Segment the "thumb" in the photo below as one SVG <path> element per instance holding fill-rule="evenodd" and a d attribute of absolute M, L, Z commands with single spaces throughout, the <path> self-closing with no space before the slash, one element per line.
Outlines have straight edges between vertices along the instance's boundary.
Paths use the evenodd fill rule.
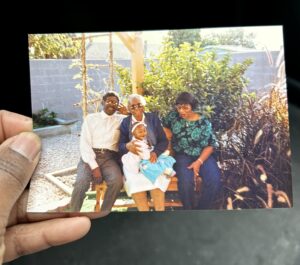
<path fill-rule="evenodd" d="M 38 162 L 41 145 L 40 139 L 34 133 L 28 132 L 23 132 L 18 135 L 8 139 L 0 145 L 0 191 L 1 195 L 0 206 L 1 211 L 0 220 L 1 225 L 6 225 L 11 209 L 24 190 Z"/>
<path fill-rule="evenodd" d="M 193 164 L 191 164 L 186 168 L 191 169 L 193 166 Z"/>

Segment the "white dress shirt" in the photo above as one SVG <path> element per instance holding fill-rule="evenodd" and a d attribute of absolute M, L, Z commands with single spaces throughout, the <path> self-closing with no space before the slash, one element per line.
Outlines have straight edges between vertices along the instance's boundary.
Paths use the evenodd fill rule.
<path fill-rule="evenodd" d="M 122 120 L 127 116 L 115 113 L 112 115 L 107 115 L 103 110 L 99 113 L 94 113 L 87 115 L 83 123 L 81 132 L 80 143 L 80 150 L 81 156 L 84 162 L 89 164 L 89 165 L 92 170 L 98 167 L 96 160 L 96 155 L 92 148 L 101 148 L 108 149 L 114 151 L 118 151 L 118 147 L 120 135 L 120 125 Z"/>

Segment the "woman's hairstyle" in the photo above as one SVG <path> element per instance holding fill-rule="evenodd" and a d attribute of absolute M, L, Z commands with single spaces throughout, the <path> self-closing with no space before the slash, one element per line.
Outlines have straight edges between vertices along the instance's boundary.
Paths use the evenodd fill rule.
<path fill-rule="evenodd" d="M 143 122 L 143 121 L 139 121 L 132 124 L 131 132 L 133 133 L 136 128 L 140 125 L 142 125 L 146 128 L 147 127 L 146 123 Z"/>
<path fill-rule="evenodd" d="M 113 96 L 117 98 L 118 100 L 119 101 L 120 101 L 118 93 L 114 91 L 109 91 L 107 92 L 103 95 L 102 100 L 103 102 L 106 101 L 107 98 Z"/>
<path fill-rule="evenodd" d="M 195 110 L 199 103 L 198 102 L 196 98 L 191 94 L 187 92 L 183 92 L 181 93 L 177 96 L 175 104 L 177 105 L 180 104 L 187 104 L 191 105 L 193 111 L 194 110 Z"/>
<path fill-rule="evenodd" d="M 136 99 L 140 102 L 142 106 L 145 106 L 146 105 L 146 101 L 144 97 L 138 94 L 132 94 L 128 96 L 128 106 L 131 105 L 133 100 Z"/>

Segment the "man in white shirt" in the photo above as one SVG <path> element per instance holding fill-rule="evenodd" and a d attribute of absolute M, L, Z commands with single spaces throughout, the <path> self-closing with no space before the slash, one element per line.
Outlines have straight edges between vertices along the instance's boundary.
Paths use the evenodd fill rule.
<path fill-rule="evenodd" d="M 85 192 L 90 188 L 90 182 L 100 183 L 105 180 L 107 187 L 103 203 L 101 207 L 101 212 L 110 212 L 113 205 L 123 185 L 121 168 L 119 162 L 120 160 L 118 152 L 118 148 L 120 133 L 120 125 L 125 115 L 115 113 L 117 112 L 119 104 L 119 98 L 117 93 L 112 91 L 106 93 L 103 97 L 103 110 L 100 112 L 87 115 L 82 126 L 80 141 L 80 148 L 81 158 L 77 168 L 77 175 L 70 204 L 70 211 L 80 211 L 85 197 Z"/>

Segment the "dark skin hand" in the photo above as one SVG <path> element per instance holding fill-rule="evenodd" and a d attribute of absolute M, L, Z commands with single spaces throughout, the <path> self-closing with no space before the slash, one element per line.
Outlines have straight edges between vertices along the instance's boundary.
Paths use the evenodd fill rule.
<path fill-rule="evenodd" d="M 140 146 L 135 142 L 137 141 L 130 141 L 132 142 L 128 142 L 126 145 L 127 150 L 137 155 L 139 155 L 139 152 L 141 152 L 141 150 Z"/>
<path fill-rule="evenodd" d="M 195 177 L 200 175 L 199 174 L 199 173 L 201 165 L 202 165 L 200 161 L 196 160 L 187 167 L 188 169 L 192 169 Z"/>
<path fill-rule="evenodd" d="M 1 194 L 0 207 L 1 211 L 0 218 L 0 264 L 10 261 L 20 256 L 43 250 L 50 247 L 59 245 L 79 239 L 87 233 L 90 228 L 91 222 L 87 217 L 70 217 L 81 215 L 77 213 L 27 213 L 28 192 L 25 188 L 40 158 L 41 142 L 37 135 L 32 133 L 32 120 L 24 116 L 6 111 L 0 111 L 0 190 Z M 91 218 L 99 217 L 108 214 L 106 211 L 104 214 L 99 213 L 90 215 Z"/>
<path fill-rule="evenodd" d="M 101 172 L 99 167 L 98 167 L 94 169 L 93 168 L 92 172 L 94 179 L 95 184 L 101 184 L 103 179 L 102 176 Z"/>
<path fill-rule="evenodd" d="M 126 147 L 128 150 L 129 151 L 137 155 L 139 155 L 139 152 L 141 152 L 141 148 L 140 147 L 136 142 L 137 141 L 133 141 L 128 143 L 127 142 Z M 158 162 L 157 161 L 157 154 L 155 152 L 151 152 L 150 155 L 150 159 L 148 160 L 152 163 Z"/>
<path fill-rule="evenodd" d="M 125 115 L 129 115 L 130 113 L 126 107 L 126 106 L 121 103 L 120 103 L 117 110 L 118 110 L 119 113 Z"/>
<path fill-rule="evenodd" d="M 150 159 L 148 160 L 152 163 L 158 162 L 157 161 L 157 154 L 155 152 L 151 152 L 150 155 Z"/>
<path fill-rule="evenodd" d="M 93 168 L 92 173 L 95 178 L 99 178 L 102 177 L 101 172 L 99 167 L 98 167 L 94 169 Z"/>
<path fill-rule="evenodd" d="M 199 160 L 195 160 L 194 162 L 190 164 L 187 168 L 190 169 L 192 169 L 194 173 L 194 176 L 199 176 L 200 166 L 201 168 L 202 164 Z M 212 146 L 208 146 L 203 149 L 199 158 L 200 159 L 204 162 L 213 152 L 213 148 Z"/>

